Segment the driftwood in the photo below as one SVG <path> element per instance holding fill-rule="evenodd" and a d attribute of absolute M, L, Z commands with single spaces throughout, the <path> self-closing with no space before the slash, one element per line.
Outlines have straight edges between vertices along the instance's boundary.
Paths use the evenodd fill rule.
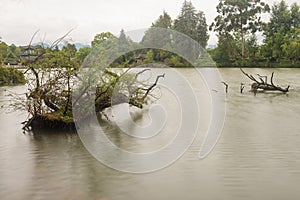
<path fill-rule="evenodd" d="M 277 87 L 274 83 L 274 72 L 272 72 L 270 80 L 270 83 L 268 83 L 268 77 L 266 76 L 262 76 L 258 74 L 257 73 L 258 79 L 257 79 L 252 75 L 247 74 L 243 69 L 240 69 L 244 75 L 248 77 L 251 80 L 255 82 L 251 85 L 251 91 L 255 93 L 256 94 L 258 90 L 267 91 L 279 91 L 283 93 L 285 93 L 289 92 L 290 85 L 285 88 L 278 86 Z"/>
<path fill-rule="evenodd" d="M 240 88 L 240 93 L 242 94 L 244 90 L 245 86 L 243 83 L 241 83 Z"/>
<path fill-rule="evenodd" d="M 224 84 L 225 88 L 225 92 L 228 93 L 229 85 L 227 83 L 223 82 L 222 83 Z"/>

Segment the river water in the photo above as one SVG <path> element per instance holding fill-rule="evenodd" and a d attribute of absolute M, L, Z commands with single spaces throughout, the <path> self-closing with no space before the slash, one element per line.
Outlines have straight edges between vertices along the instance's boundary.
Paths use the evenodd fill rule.
<path fill-rule="evenodd" d="M 175 200 L 218 199 L 238 200 L 245 199 L 262 199 L 266 200 L 299 199 L 300 193 L 300 69 L 246 69 L 251 74 L 270 74 L 275 70 L 275 83 L 292 86 L 289 94 L 260 93 L 255 96 L 247 92 L 250 81 L 245 78 L 238 69 L 220 69 L 221 79 L 229 84 L 229 92 L 224 100 L 226 104 L 226 116 L 222 134 L 216 146 L 209 156 L 202 160 L 198 159 L 199 150 L 209 125 L 211 113 L 207 89 L 202 79 L 191 69 L 178 69 L 179 73 L 189 79 L 197 97 L 201 116 L 196 138 L 191 146 L 180 159 L 171 165 L 151 173 L 139 174 L 126 173 L 107 167 L 93 157 L 85 147 L 76 133 L 58 132 L 39 132 L 23 134 L 21 122 L 25 120 L 27 116 L 26 112 L 19 111 L 11 112 L 2 109 L 0 113 L 0 200 L 21 199 L 61 199 L 136 200 L 171 199 Z M 107 137 L 121 148 L 131 151 L 141 152 L 154 150 L 162 146 L 172 139 L 180 121 L 180 107 L 173 93 L 161 88 L 161 98 L 155 103 L 161 105 L 169 113 L 161 136 L 148 143 L 146 141 L 138 142 L 129 138 L 125 135 L 110 122 L 100 122 L 105 128 Z M 25 86 L 7 86 L 0 88 L 0 105 L 8 104 L 10 97 L 5 95 L 12 93 L 22 93 L 26 90 Z M 144 111 L 133 111 L 132 116 L 137 123 L 151 123 L 149 115 Z M 240 94 L 239 89 L 240 83 L 246 83 L 246 88 L 244 94 Z M 127 119 L 119 119 L 123 127 Z M 114 159 L 119 159 L 117 155 L 108 155 Z M 154 118 L 161 119 L 159 115 L 155 116 L 154 111 Z M 169 72 L 165 70 L 167 80 Z M 142 163 L 130 163 L 137 166 Z M 131 131 L 135 133 L 134 127 Z"/>

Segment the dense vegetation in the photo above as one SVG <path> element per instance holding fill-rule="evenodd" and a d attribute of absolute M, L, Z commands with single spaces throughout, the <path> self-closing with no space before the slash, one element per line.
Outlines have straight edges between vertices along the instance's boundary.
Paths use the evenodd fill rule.
<path fill-rule="evenodd" d="M 152 25 L 146 33 L 141 43 L 144 44 L 160 41 L 165 49 L 173 43 L 180 43 L 180 39 L 173 38 L 164 33 L 158 34 L 153 31 L 155 27 L 170 29 L 186 34 L 205 48 L 209 39 L 208 28 L 217 33 L 218 39 L 217 48 L 207 50 L 218 66 L 223 67 L 238 67 L 242 66 L 255 67 L 298 67 L 300 64 L 300 9 L 297 3 L 289 5 L 283 0 L 272 5 L 268 5 L 261 0 L 220 0 L 216 10 L 218 14 L 213 23 L 208 27 L 204 12 L 197 10 L 190 1 L 184 1 L 181 11 L 176 19 L 172 19 L 170 15 L 165 11 Z M 180 57 L 169 52 L 155 49 L 143 50 L 129 54 L 120 58 L 116 65 L 120 66 L 124 65 L 128 67 L 135 64 L 134 59 L 139 56 L 139 64 L 145 63 L 158 62 L 166 64 L 172 67 L 187 67 L 191 65 Z M 0 44 L 0 63 L 5 64 L 9 63 L 14 64 L 19 62 L 18 58 L 23 49 L 14 45 L 8 45 L 1 41 Z M 76 58 L 80 64 L 91 51 L 94 46 L 100 41 L 115 36 L 107 31 L 106 33 L 97 34 L 91 43 L 91 47 L 86 47 L 76 50 Z M 122 30 L 119 38 L 121 43 L 128 45 L 136 46 L 140 45 L 133 42 L 126 36 Z M 204 58 L 198 66 L 208 66 L 215 64 L 208 61 Z"/>
<path fill-rule="evenodd" d="M 4 42 L 1 40 L 1 36 L 0 38 L 0 65 L 7 65 L 9 63 L 13 64 L 17 64 L 18 59 L 21 53 L 21 48 L 13 44 L 9 46 Z"/>
<path fill-rule="evenodd" d="M 12 68 L 6 67 L 4 67 L 0 65 L 0 85 L 6 85 L 17 84 L 21 84 L 25 83 L 25 78 L 22 72 Z"/>
<path fill-rule="evenodd" d="M 9 63 L 15 64 L 21 52 L 21 49 L 13 44 L 9 46 L 4 42 L 3 42 L 0 37 L 0 85 L 15 84 L 20 84 L 25 83 L 25 78 L 22 72 L 19 71 L 8 66 L 5 66 Z"/>
<path fill-rule="evenodd" d="M 283 0 L 279 3 L 275 3 L 271 8 L 266 4 L 258 0 L 245 1 L 241 0 L 237 1 L 221 0 L 217 8 L 219 15 L 215 18 L 215 22 L 210 26 L 211 30 L 217 31 L 219 40 L 217 48 L 210 51 L 212 57 L 217 62 L 219 66 L 224 66 L 275 67 L 299 67 L 300 63 L 300 40 L 299 36 L 300 20 L 300 7 L 295 3 L 290 6 Z M 268 22 L 262 22 L 261 18 L 261 14 L 270 12 L 271 16 Z M 258 32 L 262 33 L 265 38 L 260 45 L 256 33 Z"/>

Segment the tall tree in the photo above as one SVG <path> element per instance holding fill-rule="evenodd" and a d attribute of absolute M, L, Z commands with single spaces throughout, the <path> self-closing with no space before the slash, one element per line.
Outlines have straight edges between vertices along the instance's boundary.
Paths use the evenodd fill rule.
<path fill-rule="evenodd" d="M 125 62 L 126 63 L 132 62 L 132 58 L 134 57 L 134 53 L 130 51 L 132 50 L 134 45 L 132 39 L 131 41 L 130 37 L 126 36 L 125 31 L 122 29 L 120 32 L 120 34 L 118 40 L 118 44 L 119 52 L 121 55 L 119 59 L 117 59 L 116 63 L 119 64 L 124 64 L 122 65 L 126 66 Z"/>
<path fill-rule="evenodd" d="M 285 54 L 282 54 L 292 62 L 292 64 L 295 64 L 295 62 L 300 60 L 300 36 L 299 38 L 300 32 L 300 26 L 299 28 L 295 28 L 291 29 L 291 31 L 285 35 L 284 39 L 284 43 L 281 45 L 283 53 Z"/>
<path fill-rule="evenodd" d="M 92 42 L 91 41 L 91 45 L 93 48 L 105 41 L 109 39 L 110 38 L 115 37 L 112 33 L 108 32 L 102 32 L 104 33 L 96 34 Z"/>
<path fill-rule="evenodd" d="M 167 12 L 164 11 L 162 15 L 160 15 L 158 19 L 153 23 L 152 23 L 151 27 L 147 30 L 142 40 L 142 43 L 146 45 L 149 44 L 154 44 L 157 46 L 163 47 L 164 46 L 171 43 L 171 38 L 170 33 L 169 33 L 164 30 L 160 30 L 155 28 L 161 28 L 170 29 L 172 26 L 172 20 L 170 16 Z"/>
<path fill-rule="evenodd" d="M 159 17 L 151 26 L 146 32 L 142 40 L 142 43 L 146 46 L 154 46 L 160 48 L 166 48 L 171 45 L 171 34 L 170 32 L 165 30 L 166 29 L 171 29 L 173 23 L 172 19 L 169 14 L 165 11 L 164 11 L 162 15 L 159 16 Z M 151 62 L 153 60 L 159 61 L 163 61 L 163 60 L 165 56 L 162 56 L 161 51 L 157 49 L 150 49 L 151 52 L 147 52 L 147 62 Z M 163 28 L 164 29 L 159 29 L 159 28 Z"/>
<path fill-rule="evenodd" d="M 292 28 L 297 28 L 300 24 L 300 8 L 298 4 L 297 3 L 293 3 L 291 6 L 290 10 L 291 14 L 291 16 L 292 24 L 291 22 Z"/>
<path fill-rule="evenodd" d="M 77 58 L 80 62 L 81 63 L 83 62 L 85 58 L 89 55 L 90 52 L 91 54 L 92 48 L 90 47 L 85 47 L 81 48 L 77 51 L 76 56 Z"/>
<path fill-rule="evenodd" d="M 260 0 L 220 0 L 220 1 L 217 7 L 217 11 L 219 14 L 215 19 L 210 28 L 210 29 L 218 32 L 219 34 L 225 36 L 228 32 L 231 36 L 236 35 L 241 38 L 241 47 L 242 51 L 241 55 L 243 60 L 244 60 L 246 56 L 245 47 L 246 36 L 251 33 L 252 34 L 262 30 L 264 24 L 261 20 L 260 14 L 267 12 L 269 12 L 270 9 L 268 5 Z"/>
<path fill-rule="evenodd" d="M 269 22 L 264 33 L 267 39 L 271 39 L 276 33 L 280 32 L 285 35 L 290 29 L 292 20 L 290 14 L 289 8 L 285 1 L 283 0 L 279 3 L 275 3 L 272 7 L 271 12 L 271 17 Z"/>
<path fill-rule="evenodd" d="M 126 36 L 125 31 L 122 29 L 120 32 L 119 39 L 118 37 L 118 42 L 120 53 L 127 52 L 131 50 L 132 49 L 131 47 L 133 46 L 133 42 L 130 37 Z"/>
<path fill-rule="evenodd" d="M 163 14 L 159 16 L 159 17 L 153 24 L 152 22 L 152 27 L 157 27 L 164 28 L 169 29 L 167 28 L 172 28 L 172 19 L 169 14 L 165 11 L 163 11 Z"/>
<path fill-rule="evenodd" d="M 198 19 L 196 30 L 197 34 L 197 40 L 202 47 L 205 48 L 209 39 L 208 31 L 208 27 L 205 16 L 204 12 L 200 11 L 199 11 L 197 15 Z"/>
<path fill-rule="evenodd" d="M 6 60 L 4 59 L 6 59 L 9 52 L 9 46 L 4 42 L 0 40 L 0 66 L 2 63 L 3 65 Z"/>
<path fill-rule="evenodd" d="M 177 19 L 175 20 L 174 25 L 174 29 L 177 31 L 187 35 L 196 41 L 199 42 L 202 47 L 205 48 L 207 44 L 208 39 L 209 39 L 206 20 L 204 13 L 201 11 L 197 12 L 195 8 L 191 2 L 186 0 L 185 0 L 181 9 L 181 12 Z"/>
<path fill-rule="evenodd" d="M 272 62 L 276 62 L 279 63 L 285 60 L 290 60 L 294 63 L 297 56 L 295 56 L 298 52 L 298 44 L 299 40 L 298 37 L 300 25 L 300 10 L 299 6 L 295 3 L 289 7 L 286 2 L 283 0 L 280 3 L 276 3 L 272 6 L 271 17 L 269 22 L 264 32 L 265 38 L 265 43 L 263 46 L 263 55 L 267 58 Z"/>

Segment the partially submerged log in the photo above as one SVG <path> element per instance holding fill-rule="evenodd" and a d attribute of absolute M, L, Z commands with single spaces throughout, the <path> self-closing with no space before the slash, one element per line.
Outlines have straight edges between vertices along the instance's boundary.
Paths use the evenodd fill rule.
<path fill-rule="evenodd" d="M 227 83 L 223 82 L 222 82 L 225 87 L 225 92 L 228 93 L 229 85 Z"/>
<path fill-rule="evenodd" d="M 266 76 L 262 76 L 258 74 L 257 73 L 258 78 L 257 80 L 254 76 L 247 73 L 242 69 L 240 67 L 240 69 L 244 75 L 248 77 L 251 80 L 255 82 L 251 85 L 251 92 L 258 93 L 256 92 L 260 90 L 265 91 L 278 91 L 284 93 L 290 92 L 289 91 L 290 86 L 288 86 L 285 88 L 279 86 L 274 84 L 274 73 L 273 71 L 270 79 L 270 83 L 268 83 L 268 77 Z"/>
<path fill-rule="evenodd" d="M 243 83 L 241 83 L 240 88 L 240 93 L 242 94 L 244 90 L 245 86 Z"/>

